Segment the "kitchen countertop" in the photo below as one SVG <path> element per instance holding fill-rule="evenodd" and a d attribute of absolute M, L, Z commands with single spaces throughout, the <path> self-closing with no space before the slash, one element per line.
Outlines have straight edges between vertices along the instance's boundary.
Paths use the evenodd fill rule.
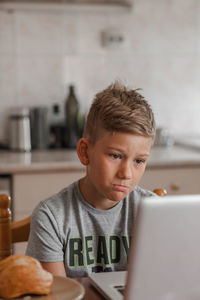
<path fill-rule="evenodd" d="M 84 170 L 84 166 L 82 166 L 79 160 L 75 150 L 61 149 L 57 150 L 35 150 L 31 152 L 23 152 L 4 151 L 0 151 L 0 174 L 8 174 L 36 172 L 69 171 L 77 171 Z"/>
<path fill-rule="evenodd" d="M 191 147 L 183 146 L 172 146 L 170 147 L 153 147 L 150 156 L 147 167 L 151 168 L 166 167 L 186 167 L 184 166 L 200 167 L 200 149 L 196 149 Z"/>
<path fill-rule="evenodd" d="M 20 153 L 9 151 L 0 151 L 0 174 L 9 174 L 37 172 L 75 171 L 79 171 L 84 170 L 85 167 L 81 165 L 75 150 L 61 149 L 57 150 L 36 150 L 31 152 L 25 153 Z M 200 167 L 200 150 L 191 149 L 180 146 L 173 146 L 169 147 L 153 147 L 151 153 L 148 163 L 147 168 L 178 167 L 183 167 L 187 166 Z"/>

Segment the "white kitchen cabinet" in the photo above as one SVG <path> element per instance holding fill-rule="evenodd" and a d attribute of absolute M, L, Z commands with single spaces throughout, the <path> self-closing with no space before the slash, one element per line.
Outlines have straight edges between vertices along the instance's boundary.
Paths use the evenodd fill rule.
<path fill-rule="evenodd" d="M 166 188 L 168 195 L 177 194 L 200 194 L 200 167 L 191 166 L 187 166 L 183 167 L 165 167 L 151 168 L 147 168 L 143 177 L 140 183 L 140 186 L 151 190 L 155 188 Z"/>
<path fill-rule="evenodd" d="M 19 215 L 30 215 L 33 210 L 38 203 L 42 200 L 58 192 L 63 188 L 67 186 L 78 179 L 84 176 L 86 170 L 78 171 L 53 172 L 47 173 L 49 172 L 42 172 L 18 174 L 13 175 L 13 190 L 14 200 L 13 198 L 14 216 L 15 220 L 17 220 Z"/>
<path fill-rule="evenodd" d="M 41 172 L 35 173 L 13 174 L 13 208 L 14 220 L 19 220 L 24 218 L 30 215 L 37 204 L 42 200 L 58 192 L 63 188 L 67 186 L 76 180 L 84 176 L 85 172 L 84 170 L 74 170 L 76 171 L 54 172 L 49 173 L 47 172 L 39 173 Z M 15 245 L 15 253 L 25 253 L 27 242 L 21 243 Z"/>

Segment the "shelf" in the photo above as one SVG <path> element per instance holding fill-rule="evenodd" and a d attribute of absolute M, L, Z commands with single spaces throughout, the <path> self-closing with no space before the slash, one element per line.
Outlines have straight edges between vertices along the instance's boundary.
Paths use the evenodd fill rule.
<path fill-rule="evenodd" d="M 102 7 L 106 8 L 111 7 L 125 8 L 126 9 L 132 7 L 132 3 L 129 1 L 133 1 L 131 0 L 0 0 L 0 10 L 33 10 L 33 9 L 40 10 L 59 10 L 72 8 L 73 9 L 86 8 Z"/>

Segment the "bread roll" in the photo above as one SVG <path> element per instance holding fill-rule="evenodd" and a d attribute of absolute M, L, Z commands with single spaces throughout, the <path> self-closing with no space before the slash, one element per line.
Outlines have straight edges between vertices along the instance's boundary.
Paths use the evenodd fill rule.
<path fill-rule="evenodd" d="M 0 297 L 7 298 L 12 298 L 27 294 L 47 295 L 50 291 L 51 287 L 53 283 L 53 275 L 43 269 L 40 263 L 35 259 L 31 257 L 23 255 L 16 255 L 18 254 L 7 257 L 9 258 L 3 259 L 0 263 Z"/>

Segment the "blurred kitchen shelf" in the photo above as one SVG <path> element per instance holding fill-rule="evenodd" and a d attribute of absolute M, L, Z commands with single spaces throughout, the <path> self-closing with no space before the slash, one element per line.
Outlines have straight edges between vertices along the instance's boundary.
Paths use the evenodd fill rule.
<path fill-rule="evenodd" d="M 31 3 L 35 4 L 38 3 L 38 4 L 42 3 L 46 4 L 50 3 L 61 4 L 91 4 L 93 5 L 98 4 L 113 5 L 111 4 L 118 5 L 127 6 L 131 6 L 131 2 L 127 0 L 0 0 L 0 3 L 22 3 L 27 4 Z"/>
<path fill-rule="evenodd" d="M 98 7 L 98 11 L 102 9 L 108 9 L 109 7 L 115 10 L 116 9 L 123 9 L 130 10 L 130 7 L 132 7 L 132 1 L 134 0 L 27 0 L 0 0 L 0 10 L 4 10 L 10 12 L 12 12 L 12 10 L 32 10 L 53 11 L 51 10 L 59 11 L 63 11 L 82 9 L 86 10 L 90 10 Z"/>

